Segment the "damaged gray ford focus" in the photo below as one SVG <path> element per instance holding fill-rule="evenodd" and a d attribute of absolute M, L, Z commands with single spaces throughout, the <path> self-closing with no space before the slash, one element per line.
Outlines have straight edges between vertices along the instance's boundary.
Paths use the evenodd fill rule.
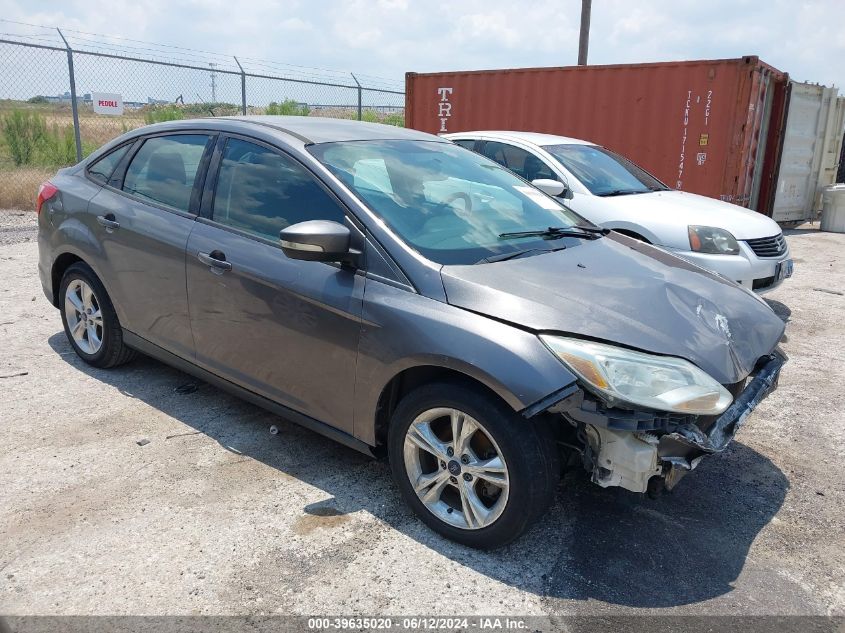
<path fill-rule="evenodd" d="M 736 284 L 657 248 L 595 226 L 492 161 L 435 136 L 381 125 L 306 117 L 237 117 L 163 123 L 129 132 L 75 166 L 61 171 L 39 191 L 39 270 L 46 297 L 60 310 L 67 337 L 78 355 L 93 366 L 110 367 L 126 362 L 140 350 L 359 450 L 388 458 L 401 495 L 424 522 L 450 539 L 478 548 L 494 548 L 515 539 L 548 507 L 565 466 L 583 467 L 596 485 L 652 494 L 674 486 L 706 456 L 724 450 L 757 404 L 775 389 L 785 357 L 777 347 L 785 325 L 761 299 Z"/>

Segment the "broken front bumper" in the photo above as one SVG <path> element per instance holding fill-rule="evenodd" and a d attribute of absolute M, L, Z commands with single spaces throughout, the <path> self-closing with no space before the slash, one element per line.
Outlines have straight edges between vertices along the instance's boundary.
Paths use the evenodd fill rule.
<path fill-rule="evenodd" d="M 787 358 L 777 350 L 759 361 L 752 378 L 730 406 L 710 424 L 705 424 L 705 419 L 675 414 L 603 408 L 600 402 L 584 399 L 582 392 L 573 393 L 546 410 L 563 414 L 577 429 L 584 448 L 582 459 L 594 482 L 603 487 L 619 486 L 635 492 L 674 487 L 684 474 L 695 468 L 704 456 L 723 451 L 743 425 L 748 416 L 767 395 L 776 389 L 779 374 Z"/>
<path fill-rule="evenodd" d="M 665 486 L 670 490 L 683 475 L 693 469 L 704 456 L 723 451 L 728 445 L 745 422 L 748 416 L 765 397 L 776 389 L 780 372 L 787 358 L 778 351 L 768 357 L 750 382 L 724 413 L 716 421 L 706 433 L 694 424 L 688 423 L 680 426 L 671 432 L 661 436 L 657 445 L 658 458 L 668 467 L 665 473 Z"/>

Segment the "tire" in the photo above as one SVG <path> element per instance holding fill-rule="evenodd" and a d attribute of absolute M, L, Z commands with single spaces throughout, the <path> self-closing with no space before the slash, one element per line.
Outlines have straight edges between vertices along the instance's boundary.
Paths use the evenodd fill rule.
<path fill-rule="evenodd" d="M 66 336 L 77 355 L 88 364 L 100 368 L 112 368 L 130 361 L 136 356 L 136 352 L 123 343 L 122 329 L 112 303 L 102 283 L 89 266 L 80 261 L 68 267 L 60 282 L 59 307 Z M 86 289 L 91 289 L 89 295 Z"/>
<path fill-rule="evenodd" d="M 393 477 L 404 499 L 423 522 L 448 539 L 477 549 L 490 549 L 502 546 L 519 537 L 549 506 L 560 478 L 559 455 L 550 433 L 531 420 L 524 419 L 502 402 L 479 389 L 447 383 L 439 383 L 420 387 L 402 398 L 392 417 L 388 435 L 388 453 Z M 454 443 L 455 428 L 459 429 L 458 442 Z M 461 442 L 467 429 L 469 440 Z M 504 472 L 494 472 L 502 465 Z M 504 487 L 495 482 L 508 482 Z M 434 458 L 436 452 L 444 459 Z"/>

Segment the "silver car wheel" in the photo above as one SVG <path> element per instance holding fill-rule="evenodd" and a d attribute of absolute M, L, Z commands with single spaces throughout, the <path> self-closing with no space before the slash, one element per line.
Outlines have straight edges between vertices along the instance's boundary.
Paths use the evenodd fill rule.
<path fill-rule="evenodd" d="M 471 530 L 483 528 L 492 524 L 500 517 L 507 503 L 509 488 L 508 470 L 500 449 L 492 437 L 478 421 L 462 411 L 446 407 L 431 409 L 419 414 L 406 431 L 403 451 L 406 472 L 417 495 L 429 511 L 446 523 L 459 528 Z"/>
<path fill-rule="evenodd" d="M 103 336 L 103 319 L 99 302 L 91 287 L 84 281 L 80 279 L 75 279 L 69 283 L 65 293 L 65 315 L 69 331 L 73 340 L 80 350 L 87 354 L 96 354 L 102 346 Z"/>

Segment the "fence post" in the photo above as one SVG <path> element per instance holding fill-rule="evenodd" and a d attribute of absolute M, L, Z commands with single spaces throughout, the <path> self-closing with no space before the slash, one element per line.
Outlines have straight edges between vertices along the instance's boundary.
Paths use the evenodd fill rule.
<path fill-rule="evenodd" d="M 82 149 L 76 92 L 74 67 L 73 62 L 73 50 L 69 45 L 65 37 L 58 27 L 57 30 L 65 45 L 67 52 L 68 65 L 72 111 L 74 130 L 77 163 L 82 160 Z"/>
<path fill-rule="evenodd" d="M 244 70 L 236 56 L 233 56 L 240 70 L 241 76 L 242 107 L 242 114 L 247 115 L 246 85 L 246 75 Z"/>
<path fill-rule="evenodd" d="M 358 121 L 362 121 L 362 87 L 353 73 L 350 73 L 357 86 L 357 117 Z"/>

